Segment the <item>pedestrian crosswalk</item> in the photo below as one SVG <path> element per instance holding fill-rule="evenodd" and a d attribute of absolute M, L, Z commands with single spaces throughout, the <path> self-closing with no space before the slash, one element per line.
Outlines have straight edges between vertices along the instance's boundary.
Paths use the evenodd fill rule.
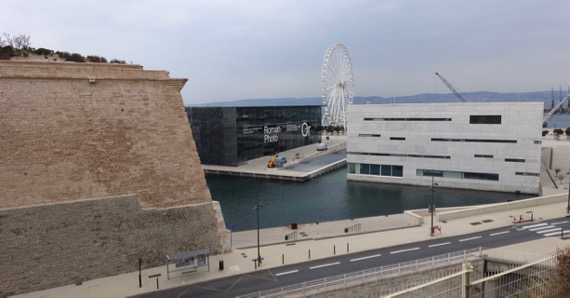
<path fill-rule="evenodd" d="M 549 223 L 544 222 L 542 223 L 524 226 L 519 228 L 518 230 L 527 230 L 542 235 L 546 237 L 555 236 L 570 235 L 570 230 L 565 229 L 562 225 L 567 224 L 569 220 L 560 221 Z"/>

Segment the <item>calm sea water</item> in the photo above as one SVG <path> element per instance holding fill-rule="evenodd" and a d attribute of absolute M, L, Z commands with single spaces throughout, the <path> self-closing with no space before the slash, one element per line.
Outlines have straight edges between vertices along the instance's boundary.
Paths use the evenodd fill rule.
<path fill-rule="evenodd" d="M 410 209 L 427 208 L 431 201 L 431 193 L 424 187 L 381 184 L 346 181 L 346 167 L 338 170 L 303 183 L 262 179 L 210 175 L 206 177 L 213 199 L 220 202 L 226 226 L 234 231 L 250 230 L 256 228 L 256 213 L 254 209 L 258 200 L 264 205 L 260 210 L 260 224 L 261 228 L 284 226 L 294 223 L 311 223 L 400 213 Z M 503 193 L 437 188 L 434 194 L 435 206 L 440 207 L 474 205 L 524 199 L 530 196 Z"/>
<path fill-rule="evenodd" d="M 570 114 L 556 114 L 554 115 L 553 115 L 548 123 L 547 127 L 550 128 L 560 128 L 564 129 L 570 127 Z"/>

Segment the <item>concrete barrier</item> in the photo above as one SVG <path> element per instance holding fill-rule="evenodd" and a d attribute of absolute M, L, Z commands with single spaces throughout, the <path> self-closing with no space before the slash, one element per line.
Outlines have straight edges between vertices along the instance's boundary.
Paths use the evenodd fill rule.
<path fill-rule="evenodd" d="M 460 210 L 445 212 L 437 214 L 438 219 L 440 222 L 474 216 L 492 213 L 495 212 L 507 211 L 515 209 L 526 208 L 557 203 L 566 202 L 568 198 L 566 194 L 557 194 L 559 195 L 554 195 L 521 200 L 512 202 L 492 204 Z"/>

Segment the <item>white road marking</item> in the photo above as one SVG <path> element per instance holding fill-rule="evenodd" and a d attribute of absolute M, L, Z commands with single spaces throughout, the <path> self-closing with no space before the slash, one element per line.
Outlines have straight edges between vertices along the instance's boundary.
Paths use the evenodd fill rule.
<path fill-rule="evenodd" d="M 481 236 L 476 236 L 474 237 L 462 239 L 459 240 L 459 242 L 461 242 L 473 240 L 478 239 L 483 237 Z"/>
<path fill-rule="evenodd" d="M 360 261 L 363 260 L 379 257 L 382 255 L 380 254 L 375 254 L 377 255 L 373 255 L 359 258 L 353 259 L 350 260 L 350 262 Z"/>
<path fill-rule="evenodd" d="M 316 269 L 324 267 L 326 267 L 335 265 L 339 265 L 341 263 L 339 262 L 334 262 L 336 263 L 331 263 L 320 265 L 309 267 L 309 269 Z"/>
<path fill-rule="evenodd" d="M 545 230 L 535 232 L 539 234 L 540 234 L 556 231 L 561 231 L 561 228 L 556 227 L 556 228 Z"/>
<path fill-rule="evenodd" d="M 417 250 L 421 249 L 419 247 L 415 247 L 413 248 L 407 249 L 395 251 L 390 252 L 390 254 L 395 254 L 405 252 Z"/>
<path fill-rule="evenodd" d="M 553 236 L 557 236 L 561 235 L 561 233 L 559 230 L 558 232 L 554 232 L 545 234 L 542 235 L 546 237 Z M 570 232 L 568 230 L 564 230 L 563 234 L 566 234 Z"/>
<path fill-rule="evenodd" d="M 530 231 L 537 231 L 546 229 L 550 228 L 554 228 L 554 226 L 548 225 L 546 226 L 536 228 L 528 229 Z"/>
<path fill-rule="evenodd" d="M 510 231 L 503 231 L 501 232 L 493 233 L 488 236 L 492 236 L 490 237 L 495 236 L 505 234 L 510 233 Z"/>
<path fill-rule="evenodd" d="M 275 276 L 279 276 L 295 273 L 296 273 L 300 270 L 291 270 L 293 271 L 289 271 L 278 273 L 276 273 Z"/>
<path fill-rule="evenodd" d="M 551 225 L 555 225 L 567 223 L 569 222 L 566 220 L 564 221 L 563 221 L 551 223 Z"/>
<path fill-rule="evenodd" d="M 430 249 L 432 247 L 434 247 L 440 246 L 447 245 L 451 244 L 451 242 L 445 242 L 443 243 L 436 244 L 430 245 L 429 244 Z"/>
<path fill-rule="evenodd" d="M 526 226 L 521 227 L 522 230 L 536 227 L 548 225 L 548 223 L 541 223 L 539 224 L 538 224 Z"/>

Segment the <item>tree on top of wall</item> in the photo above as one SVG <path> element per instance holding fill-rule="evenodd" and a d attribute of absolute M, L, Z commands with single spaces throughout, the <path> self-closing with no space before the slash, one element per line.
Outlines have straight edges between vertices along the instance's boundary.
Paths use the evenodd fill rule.
<path fill-rule="evenodd" d="M 30 54 L 44 56 L 45 60 L 52 56 L 54 61 L 58 59 L 53 54 L 66 61 L 75 62 L 108 63 L 106 58 L 94 55 L 90 55 L 86 57 L 80 54 L 76 53 L 63 52 L 59 51 L 56 52 L 50 49 L 42 48 L 35 49 L 31 47 L 30 36 L 21 34 L 16 36 L 12 36 L 6 32 L 0 38 L 0 60 L 9 60 L 13 57 L 29 57 Z M 110 63 L 126 64 L 125 60 L 112 59 Z"/>

